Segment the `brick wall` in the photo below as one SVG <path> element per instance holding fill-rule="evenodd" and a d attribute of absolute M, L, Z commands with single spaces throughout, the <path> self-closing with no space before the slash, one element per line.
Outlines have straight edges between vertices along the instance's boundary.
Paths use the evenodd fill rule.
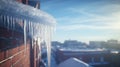
<path fill-rule="evenodd" d="M 9 30 L 6 28 L 0 27 L 0 67 L 30 67 L 30 41 L 28 40 L 26 45 L 24 44 L 23 39 L 23 33 L 18 32 L 10 30 Z"/>
<path fill-rule="evenodd" d="M 5 51 L 1 51 L 0 54 L 1 58 L 0 59 L 0 67 L 30 67 L 30 63 L 29 54 L 29 47 L 27 47 L 27 49 L 22 48 L 25 46 L 23 45 L 20 46 L 12 49 L 9 49 Z"/>
<path fill-rule="evenodd" d="M 30 67 L 30 56 L 29 53 L 30 55 L 29 50 L 29 45 L 26 49 L 22 47 L 24 47 L 24 45 L 21 45 L 21 46 L 11 49 L 9 49 L 5 51 L 1 51 L 0 54 L 0 67 Z"/>

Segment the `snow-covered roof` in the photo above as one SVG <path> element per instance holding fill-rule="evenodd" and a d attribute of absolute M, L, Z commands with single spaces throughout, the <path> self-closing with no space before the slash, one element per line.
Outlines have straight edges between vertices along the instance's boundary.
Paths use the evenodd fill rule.
<path fill-rule="evenodd" d="M 53 25 L 56 23 L 55 19 L 50 15 L 40 10 L 30 6 L 22 4 L 13 0 L 0 0 L 0 14 L 3 15 L 11 16 L 15 18 L 19 18 L 27 20 L 33 22 L 37 22 L 42 24 Z"/>
<path fill-rule="evenodd" d="M 77 51 L 81 52 L 79 51 L 84 52 L 92 52 L 96 51 L 94 52 L 99 51 L 105 51 L 105 49 L 96 48 L 94 49 L 89 48 L 79 49 L 71 49 L 73 48 L 65 49 L 67 48 L 58 49 L 61 51 Z"/>
<path fill-rule="evenodd" d="M 88 64 L 78 59 L 74 58 L 71 58 L 59 64 L 58 67 L 93 67 Z"/>

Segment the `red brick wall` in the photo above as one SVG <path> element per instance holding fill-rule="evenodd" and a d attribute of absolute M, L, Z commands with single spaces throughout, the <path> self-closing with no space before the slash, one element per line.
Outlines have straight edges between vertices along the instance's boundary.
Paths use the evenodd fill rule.
<path fill-rule="evenodd" d="M 16 31 L 9 30 L 6 28 L 4 28 L 0 27 L 0 40 L 1 38 L 0 43 L 0 67 L 30 67 L 30 44 L 28 40 L 26 46 L 23 41 L 23 34 L 21 33 L 20 35 L 20 32 L 16 32 Z M 7 42 L 6 44 L 7 41 L 5 40 L 9 40 L 8 44 Z M 14 40 L 17 39 L 19 40 Z M 13 33 L 14 31 L 14 35 Z M 11 38 L 12 36 L 12 40 Z"/>
<path fill-rule="evenodd" d="M 30 62 L 29 55 L 29 47 L 26 48 L 28 49 L 24 49 L 23 46 L 25 45 L 20 45 L 22 46 L 18 47 L 4 51 L 1 51 L 0 54 L 0 58 L 1 56 L 0 61 L 1 59 L 0 63 L 0 67 L 13 67 L 11 66 L 16 67 L 30 67 L 30 63 L 29 60 Z M 21 50 L 18 49 L 23 49 Z"/>
<path fill-rule="evenodd" d="M 30 54 L 29 56 L 30 52 L 29 54 L 29 48 L 28 46 L 26 50 L 24 47 L 23 49 L 24 45 L 21 45 L 21 46 L 11 49 L 5 51 L 1 51 L 0 54 L 0 67 L 30 67 Z"/>

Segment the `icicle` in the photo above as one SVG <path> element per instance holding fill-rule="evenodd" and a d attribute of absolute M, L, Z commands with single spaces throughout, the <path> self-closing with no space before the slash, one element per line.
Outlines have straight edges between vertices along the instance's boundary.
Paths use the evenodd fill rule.
<path fill-rule="evenodd" d="M 8 22 L 10 23 L 10 27 L 9 28 L 13 30 L 12 26 L 13 26 L 13 17 L 10 17 L 12 21 L 12 22 Z"/>
<path fill-rule="evenodd" d="M 41 44 L 40 46 L 41 40 L 41 38 L 39 37 L 37 37 L 38 42 L 37 42 L 39 47 L 39 51 L 41 47 L 40 48 Z M 41 50 L 38 54 L 38 58 L 40 56 L 41 52 Z"/>
<path fill-rule="evenodd" d="M 33 23 L 31 21 L 31 30 L 32 42 L 32 48 L 34 44 L 34 38 L 33 40 L 34 32 L 33 27 Z"/>
<path fill-rule="evenodd" d="M 2 17 L 2 16 L 1 14 L 0 17 L 0 21 Z"/>
<path fill-rule="evenodd" d="M 9 28 L 10 25 L 9 20 L 11 20 L 9 17 L 8 15 L 6 21 L 7 19 L 7 25 L 8 31 L 10 27 Z"/>
<path fill-rule="evenodd" d="M 49 26 L 48 29 L 49 32 L 48 34 L 49 36 L 49 40 L 48 38 L 49 42 L 48 47 L 49 55 L 49 59 L 48 57 L 49 61 L 49 66 L 51 66 L 51 30 Z"/>
<path fill-rule="evenodd" d="M 24 40 L 25 50 L 26 48 L 26 42 L 27 38 L 26 31 L 26 20 L 24 20 Z"/>
<path fill-rule="evenodd" d="M 29 20 L 28 25 L 29 36 L 30 34 L 31 36 L 30 32 L 31 28 L 31 22 Z"/>
<path fill-rule="evenodd" d="M 3 17 L 4 16 L 0 15 L 0 21 L 3 22 Z"/>
<path fill-rule="evenodd" d="M 4 15 L 4 19 L 3 20 L 5 27 L 7 27 L 9 30 L 9 22 L 7 22 L 7 16 Z M 8 19 L 9 19 L 9 18 L 8 17 Z"/>
<path fill-rule="evenodd" d="M 16 20 L 17 19 L 13 18 L 12 27 L 13 30 L 15 30 L 15 24 Z"/>
<path fill-rule="evenodd" d="M 47 49 L 47 53 L 48 63 L 48 67 L 52 66 L 51 65 L 51 42 L 50 44 L 51 40 L 51 28 L 49 26 L 45 26 L 45 38 Z"/>
<path fill-rule="evenodd" d="M 6 27 L 6 23 L 7 25 L 6 20 L 6 16 L 4 14 L 3 18 L 3 22 L 5 27 Z"/>
<path fill-rule="evenodd" d="M 33 39 L 34 33 L 34 26 L 33 22 L 29 21 L 29 34 L 32 38 L 32 49 L 34 45 L 34 37 Z"/>
<path fill-rule="evenodd" d="M 12 17 L 11 27 L 12 31 L 14 29 L 13 26 L 15 25 L 13 25 L 15 21 L 15 18 Z"/>

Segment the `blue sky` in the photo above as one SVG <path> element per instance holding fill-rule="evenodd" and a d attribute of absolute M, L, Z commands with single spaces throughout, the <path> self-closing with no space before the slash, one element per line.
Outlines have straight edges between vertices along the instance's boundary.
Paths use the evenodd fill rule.
<path fill-rule="evenodd" d="M 58 41 L 63 42 L 64 40 L 68 40 L 68 39 L 81 41 L 86 42 L 96 40 L 101 40 L 116 39 L 120 40 L 120 7 L 120 0 L 41 0 L 41 10 L 42 10 L 52 15 L 56 20 L 57 21 L 56 30 L 53 36 L 53 41 Z"/>

